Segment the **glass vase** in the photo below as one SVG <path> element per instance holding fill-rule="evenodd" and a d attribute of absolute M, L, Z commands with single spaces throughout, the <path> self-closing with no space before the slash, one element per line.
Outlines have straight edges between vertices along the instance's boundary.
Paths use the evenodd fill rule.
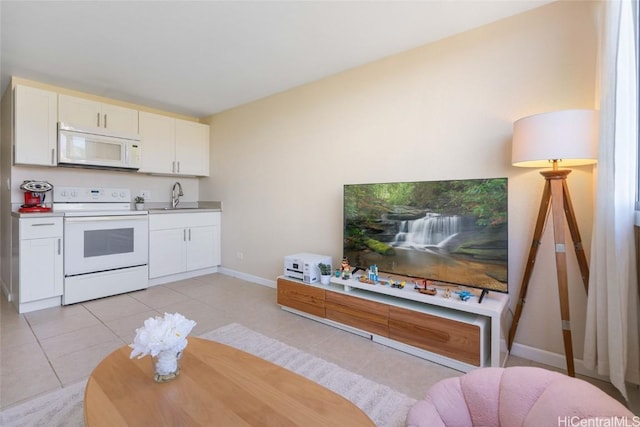
<path fill-rule="evenodd" d="M 167 350 L 159 353 L 154 359 L 154 380 L 157 382 L 164 382 L 169 381 L 177 377 L 180 372 L 180 359 L 182 355 L 182 352 Z"/>

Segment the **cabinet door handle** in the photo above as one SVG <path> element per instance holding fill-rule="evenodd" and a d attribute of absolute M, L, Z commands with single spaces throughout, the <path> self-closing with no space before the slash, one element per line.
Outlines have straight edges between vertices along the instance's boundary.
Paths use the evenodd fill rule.
<path fill-rule="evenodd" d="M 175 163 L 177 162 L 173 161 L 172 162 L 172 173 L 175 173 Z"/>
<path fill-rule="evenodd" d="M 55 148 L 52 148 L 51 151 L 51 164 L 54 165 L 55 165 Z"/>
<path fill-rule="evenodd" d="M 35 224 L 31 224 L 31 226 L 53 226 L 56 224 L 54 223 L 37 223 Z"/>
<path fill-rule="evenodd" d="M 107 114 L 104 114 L 104 127 L 106 128 L 108 127 L 107 122 Z"/>
<path fill-rule="evenodd" d="M 57 241 L 57 250 L 59 256 L 61 253 L 61 240 L 60 237 Z"/>
<path fill-rule="evenodd" d="M 100 127 L 100 113 L 97 113 L 97 127 Z"/>
<path fill-rule="evenodd" d="M 186 241 L 186 229 L 183 229 L 183 241 L 187 242 Z"/>
<path fill-rule="evenodd" d="M 189 229 L 188 234 L 188 240 L 191 241 L 191 229 Z"/>
<path fill-rule="evenodd" d="M 180 173 L 180 161 L 177 161 L 177 173 Z"/>

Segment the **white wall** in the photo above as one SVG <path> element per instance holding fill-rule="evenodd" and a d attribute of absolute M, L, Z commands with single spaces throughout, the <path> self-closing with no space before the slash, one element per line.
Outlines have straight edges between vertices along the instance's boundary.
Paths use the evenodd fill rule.
<path fill-rule="evenodd" d="M 198 179 L 191 177 L 169 176 L 156 176 L 133 172 L 114 171 L 94 169 L 82 169 L 78 168 L 14 166 L 12 170 L 11 201 L 13 205 L 23 203 L 23 192 L 19 187 L 24 180 L 45 180 L 56 186 L 127 188 L 131 190 L 132 197 L 139 194 L 143 190 L 151 191 L 151 197 L 147 202 L 160 202 L 169 203 L 171 199 L 171 191 L 174 182 L 179 181 L 183 188 L 184 196 L 179 199 L 183 201 L 198 201 L 199 192 Z"/>
<path fill-rule="evenodd" d="M 342 186 L 350 183 L 502 177 L 509 177 L 509 288 L 513 307 L 516 300 L 538 210 L 544 180 L 535 169 L 517 169 L 510 164 L 510 142 L 513 121 L 524 116 L 558 109 L 593 108 L 597 36 L 595 21 L 597 2 L 560 2 L 291 90 L 208 118 L 211 126 L 211 177 L 200 182 L 200 199 L 223 200 L 222 265 L 228 269 L 272 281 L 282 272 L 282 256 L 300 251 L 330 254 L 336 263 L 342 256 Z M 516 338 L 518 343 L 555 353 L 563 353 L 551 234 L 546 231 L 530 287 L 529 296 Z M 592 176 L 590 167 L 574 170 L 568 181 L 587 253 L 591 236 Z M 576 357 L 582 354 L 585 297 L 573 253 L 569 251 L 569 274 Z"/>

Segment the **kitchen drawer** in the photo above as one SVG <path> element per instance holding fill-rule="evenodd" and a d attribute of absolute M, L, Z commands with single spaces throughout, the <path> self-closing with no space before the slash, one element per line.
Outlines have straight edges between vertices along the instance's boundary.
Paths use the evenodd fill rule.
<path fill-rule="evenodd" d="M 19 233 L 20 239 L 34 239 L 54 237 L 62 237 L 63 233 L 63 220 L 59 217 L 47 217 L 43 218 L 22 218 L 19 220 L 20 228 Z"/>

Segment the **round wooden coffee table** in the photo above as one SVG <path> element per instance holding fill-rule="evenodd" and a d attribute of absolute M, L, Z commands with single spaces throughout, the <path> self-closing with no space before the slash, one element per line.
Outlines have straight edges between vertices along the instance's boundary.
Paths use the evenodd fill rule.
<path fill-rule="evenodd" d="M 237 349 L 210 340 L 191 338 L 180 362 L 181 372 L 177 378 L 164 384 L 153 381 L 153 362 L 151 358 L 129 359 L 131 348 L 124 346 L 107 356 L 95 369 L 87 382 L 84 404 L 85 422 L 87 426 L 177 426 L 198 425 L 215 426 L 375 426 L 365 413 L 345 398 L 301 376 L 272 363 Z"/>

